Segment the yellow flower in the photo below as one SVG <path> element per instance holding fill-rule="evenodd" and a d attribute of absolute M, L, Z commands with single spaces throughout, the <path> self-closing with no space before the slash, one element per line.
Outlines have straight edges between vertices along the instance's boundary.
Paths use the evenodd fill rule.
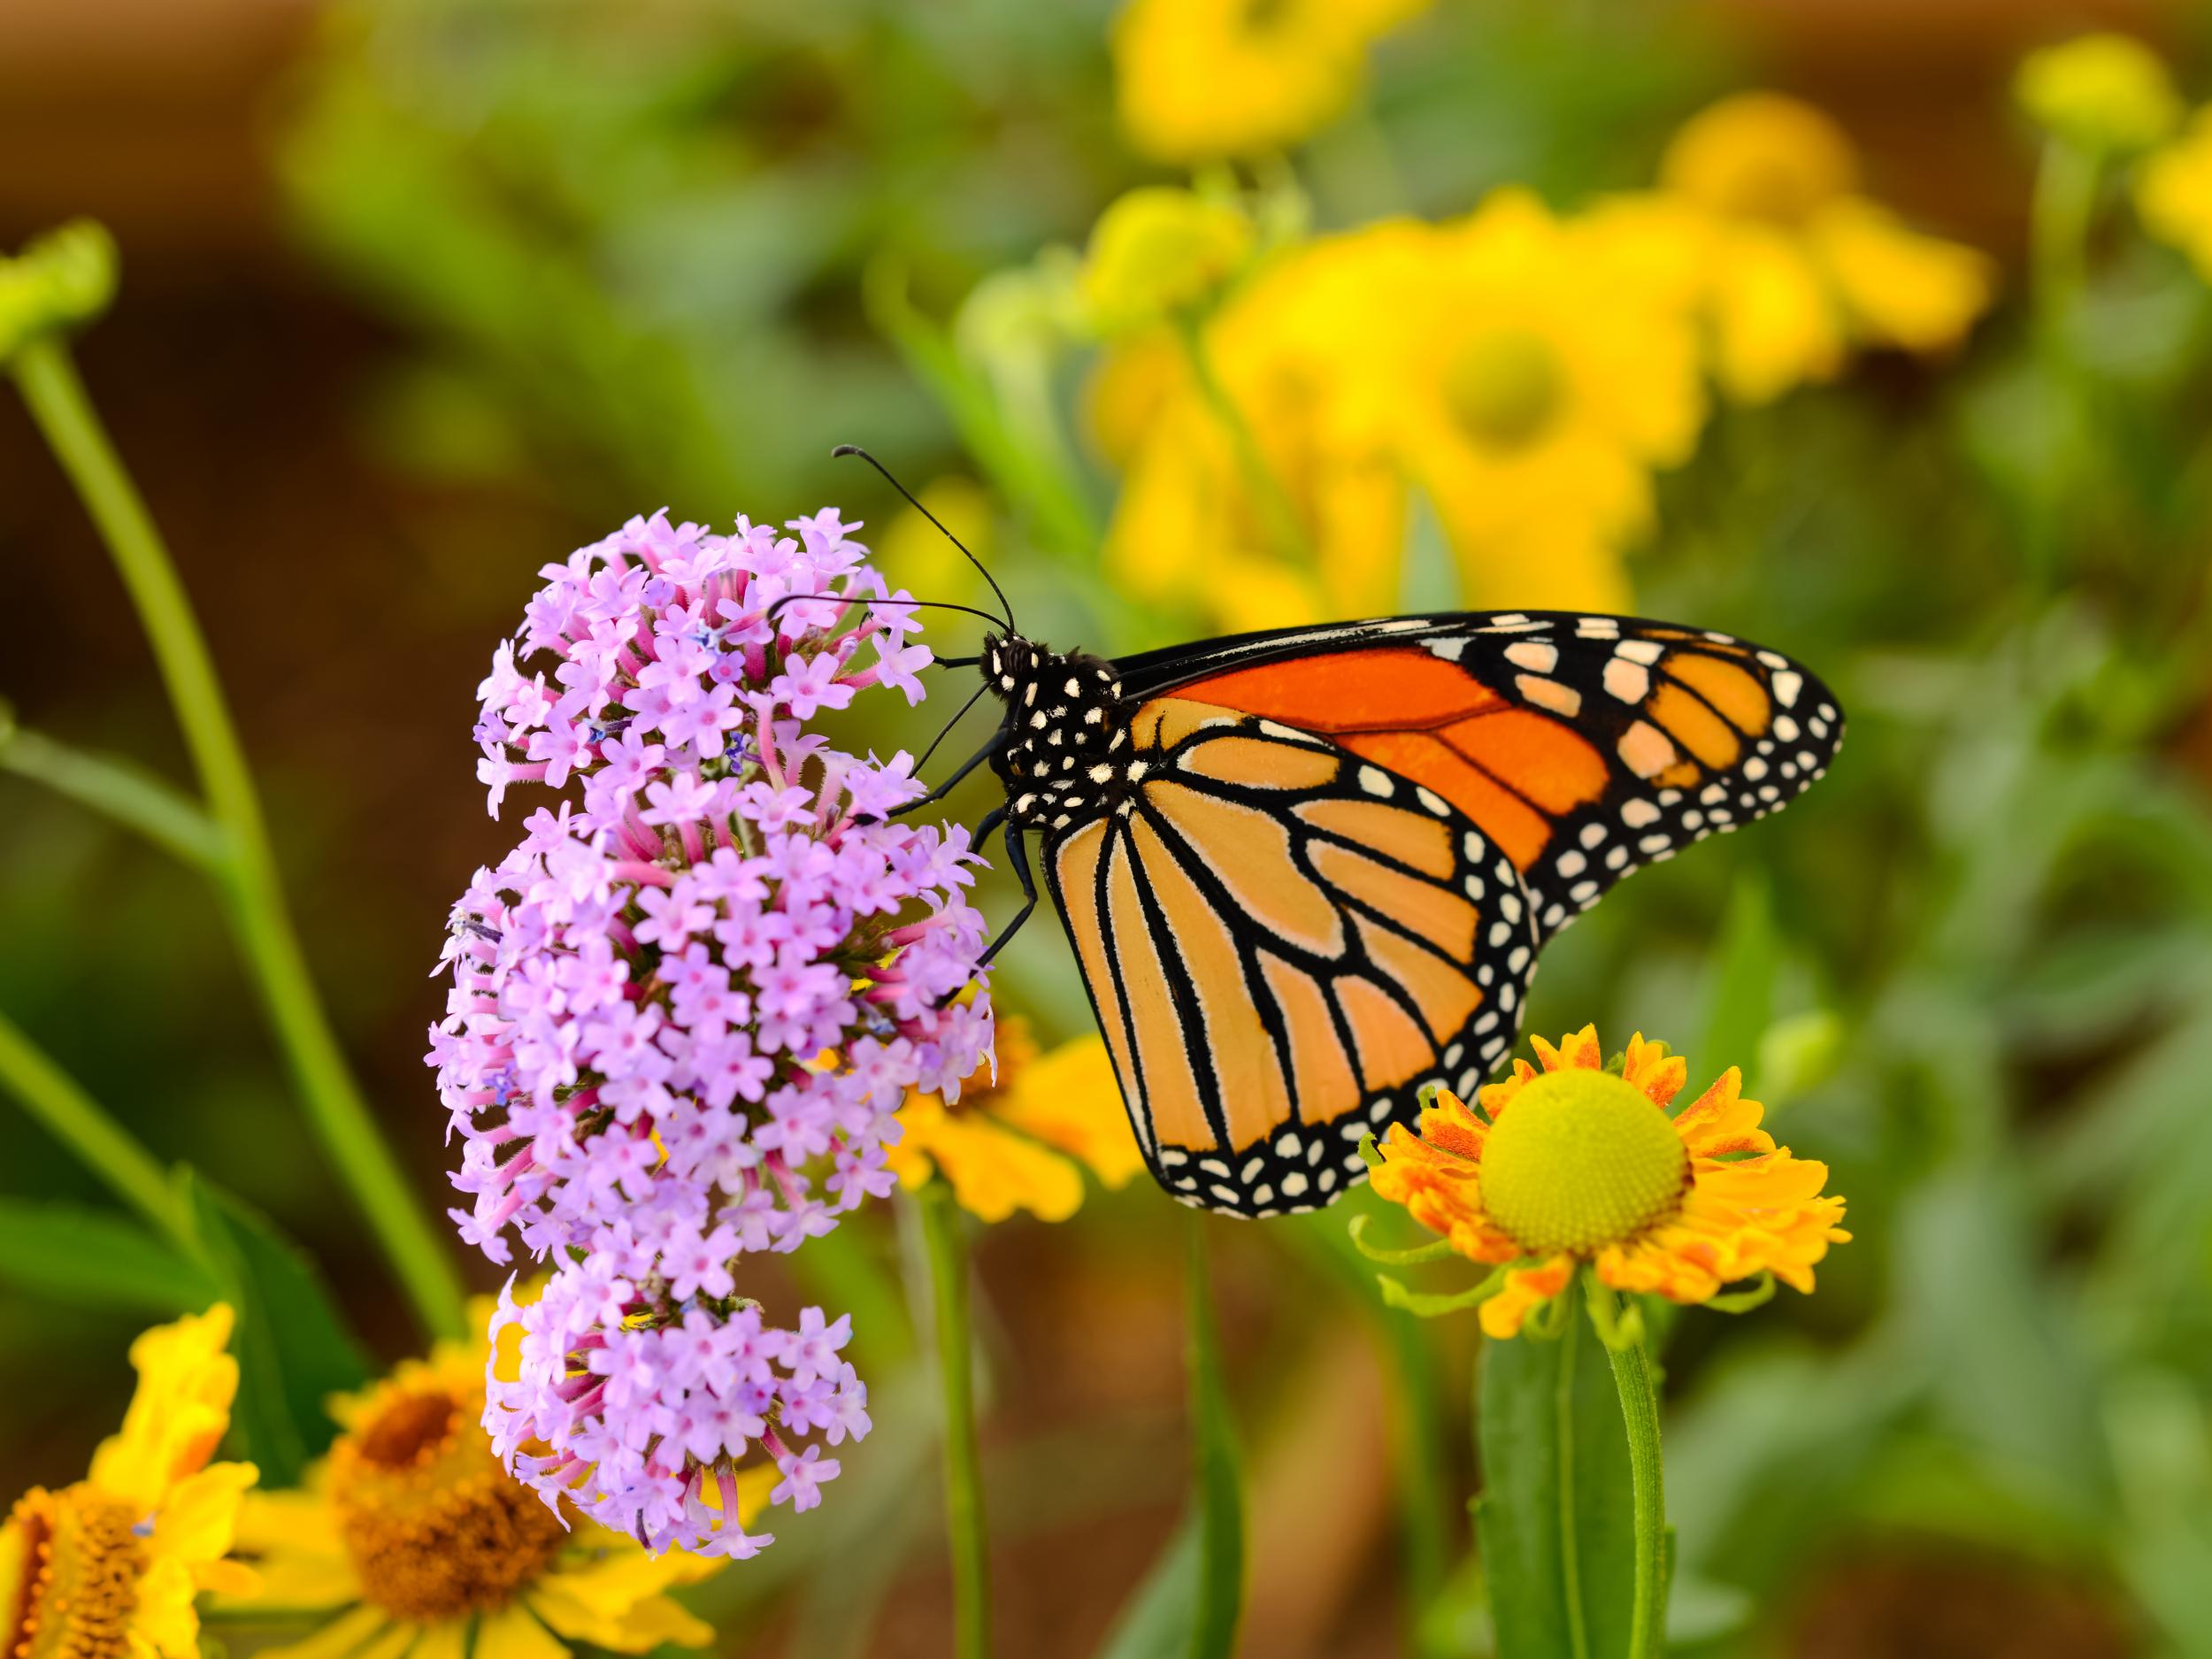
<path fill-rule="evenodd" d="M 1179 343 L 1165 329 L 1130 339 L 1108 357 L 1092 388 L 1092 421 L 1102 449 L 1126 473 L 1104 550 L 1116 585 L 1141 602 L 1187 611 L 1193 626 L 1233 632 L 1395 610 L 1407 512 L 1402 468 L 1353 388 L 1373 370 L 1364 319 L 1394 292 L 1415 227 L 1388 227 L 1310 242 L 1267 262 L 1205 324 L 1202 341 L 1212 373 L 1252 437 L 1259 461 L 1281 493 L 1310 554 L 1291 557 L 1280 544 L 1232 431 L 1195 383 Z"/>
<path fill-rule="evenodd" d="M 35 1487 L 18 1502 L 0 1531 L 0 1655 L 18 1659 L 197 1659 L 199 1625 L 194 1601 L 202 1589 L 236 1594 L 253 1588 L 254 1573 L 227 1556 L 242 1495 L 258 1476 L 252 1463 L 208 1462 L 227 1429 L 238 1379 L 237 1363 L 224 1351 L 233 1326 L 232 1310 L 219 1303 L 205 1313 L 145 1332 L 130 1349 L 140 1379 L 120 1432 L 96 1448 L 88 1477 L 56 1493 Z"/>
<path fill-rule="evenodd" d="M 1807 1294 L 1830 1243 L 1844 1241 L 1842 1198 L 1823 1194 L 1827 1166 L 1795 1157 L 1759 1127 L 1763 1107 L 1740 1096 L 1740 1071 L 1732 1067 L 1695 1101 L 1671 1117 L 1666 1110 L 1687 1081 L 1686 1061 L 1638 1035 L 1631 1040 L 1621 1075 L 1608 1072 L 1594 1025 L 1552 1044 L 1534 1040 L 1542 1071 L 1517 1059 L 1512 1079 L 1480 1090 L 1481 1116 L 1446 1092 L 1424 1108 L 1417 1135 L 1394 1125 L 1372 1178 L 1375 1191 L 1448 1239 L 1454 1251 L 1486 1264 L 1520 1263 L 1480 1309 L 1484 1331 L 1495 1338 L 1513 1337 L 1531 1310 L 1566 1288 L 1578 1262 L 1590 1262 L 1601 1281 L 1623 1292 L 1658 1294 L 1682 1304 L 1706 1302 L 1731 1282 L 1768 1274 Z"/>
<path fill-rule="evenodd" d="M 1155 186 L 1129 191 L 1108 207 L 1094 227 L 1083 273 L 1084 290 L 1098 327 L 1107 334 L 1119 333 L 1194 309 L 1225 286 L 1249 256 L 1254 243 L 1254 224 L 1233 203 L 1183 188 Z"/>
<path fill-rule="evenodd" d="M 1432 501 L 1460 564 L 1467 603 L 1600 610 L 1624 609 L 1629 595 L 1618 554 L 1650 530 L 1655 517 L 1652 471 L 1681 463 L 1693 450 L 1704 412 L 1694 329 L 1667 293 L 1638 286 L 1609 242 L 1554 216 L 1525 192 L 1501 191 L 1469 219 L 1426 232 L 1431 245 L 1406 281 L 1376 311 L 1375 373 L 1364 382 L 1375 424 L 1387 432 L 1406 471 Z"/>
<path fill-rule="evenodd" d="M 1427 8 L 1430 0 L 1132 0 L 1116 20 L 1111 41 L 1120 123 L 1134 147 L 1156 159 L 1177 164 L 1253 154 L 1282 148 L 1310 134 L 1339 114 L 1363 88 L 1367 49 L 1373 41 Z"/>
<path fill-rule="evenodd" d="M 2117 33 L 2092 34 L 2032 54 L 2023 62 L 2016 80 L 2016 93 L 2023 108 L 2038 124 L 2087 151 L 2107 155 L 2131 153 L 2156 144 L 2170 134 L 2182 119 L 2183 105 L 2163 63 L 2138 40 Z"/>
<path fill-rule="evenodd" d="M 2152 234 L 2185 251 L 2206 280 L 2212 280 L 2212 110 L 2199 111 L 2178 140 L 2146 160 L 2135 186 L 2138 209 Z"/>
<path fill-rule="evenodd" d="M 1845 368 L 1855 348 L 1875 345 L 1930 354 L 1955 346 L 1989 303 L 1994 274 L 1989 260 L 1974 250 L 1910 231 L 1886 209 L 1856 193 L 1856 161 L 1846 134 L 1821 111 L 1778 94 L 1747 93 L 1724 99 L 1684 125 L 1662 160 L 1663 198 L 1632 197 L 1601 207 L 1591 219 L 1596 239 L 1621 245 L 1624 257 L 1653 261 L 1655 244 L 1671 244 L 1674 270 L 1693 269 L 1721 386 L 1739 402 L 1764 403 L 1801 383 L 1832 379 Z"/>
<path fill-rule="evenodd" d="M 949 1180 L 961 1205 L 988 1224 L 1006 1220 L 1016 1209 L 1026 1209 L 1044 1221 L 1064 1221 L 1079 1208 L 1084 1192 L 1079 1166 L 1087 1166 L 1107 1187 L 1120 1187 L 1142 1166 L 1103 1042 L 1094 1035 L 1079 1038 L 1041 1056 L 1023 1021 L 1009 1016 L 998 1023 L 996 1081 L 987 1065 L 965 1082 L 956 1103 L 949 1106 L 934 1095 L 910 1093 L 898 1116 L 903 1133 L 889 1152 L 889 1166 L 910 1191 L 937 1172 Z"/>
<path fill-rule="evenodd" d="M 240 1520 L 240 1547 L 259 1557 L 260 1587 L 223 1604 L 225 1612 L 312 1617 L 319 1627 L 300 1641 L 260 1651 L 273 1659 L 558 1659 L 576 1642 L 623 1653 L 643 1653 L 664 1642 L 704 1647 L 714 1632 L 664 1592 L 712 1572 L 720 1563 L 675 1550 L 654 1559 L 634 1541 L 574 1516 L 558 1517 L 501 1468 L 481 1428 L 488 1350 L 482 1340 L 440 1343 L 426 1360 L 406 1362 L 380 1384 L 331 1404 L 342 1432 L 298 1492 L 255 1494 Z M 748 1521 L 765 1503 L 772 1467 L 740 1475 L 741 1513 Z M 511 1332 L 500 1360 L 504 1373 L 518 1363 L 518 1337 Z M 470 1309 L 473 1326 L 488 1328 L 492 1304 L 481 1300 Z"/>

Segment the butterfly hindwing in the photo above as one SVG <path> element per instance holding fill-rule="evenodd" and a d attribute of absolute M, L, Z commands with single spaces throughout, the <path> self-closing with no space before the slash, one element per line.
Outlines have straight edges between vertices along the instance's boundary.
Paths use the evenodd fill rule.
<path fill-rule="evenodd" d="M 1248 635 L 1125 660 L 1119 664 L 1129 695 L 1174 695 L 1250 713 L 1331 741 L 1443 797 L 1477 823 L 1524 874 L 1541 938 L 1557 931 L 1623 876 L 1691 842 L 1775 811 L 1824 772 L 1840 741 L 1843 721 L 1832 693 L 1801 664 L 1728 635 L 1624 617 L 1502 611 L 1402 618 Z"/>
<path fill-rule="evenodd" d="M 1190 1203 L 1256 1216 L 1323 1203 L 1363 1173 L 1361 1137 L 1417 1113 L 1418 1088 L 1435 1080 L 1470 1093 L 1505 1055 L 1517 1033 L 1539 938 L 1518 869 L 1468 815 L 1436 791 L 1333 740 L 1281 722 L 1179 697 L 1156 697 L 1135 708 L 1129 724 L 1133 787 L 1115 807 L 1048 833 L 1042 850 L 1049 889 L 1073 943 L 1147 1161 L 1164 1187 Z"/>

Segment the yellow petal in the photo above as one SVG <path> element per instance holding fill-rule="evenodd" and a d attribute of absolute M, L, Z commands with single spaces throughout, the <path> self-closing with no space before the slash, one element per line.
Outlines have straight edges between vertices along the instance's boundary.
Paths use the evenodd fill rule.
<path fill-rule="evenodd" d="M 363 1645 L 386 1629 L 391 1616 L 380 1608 L 363 1604 L 349 1610 L 312 1633 L 295 1642 L 260 1650 L 255 1659 L 349 1659 Z"/>
<path fill-rule="evenodd" d="M 1992 298 L 1994 266 L 1978 250 L 1912 232 L 1877 204 L 1852 197 L 1824 210 L 1810 227 L 1810 234 L 1861 334 L 1871 341 L 1924 354 L 1957 345 Z"/>
<path fill-rule="evenodd" d="M 619 1652 L 643 1653 L 665 1641 L 695 1647 L 711 1644 L 713 1629 L 667 1596 L 655 1595 L 627 1606 L 618 1617 L 609 1617 L 594 1609 L 558 1577 L 542 1579 L 526 1594 L 531 1607 L 548 1625 L 563 1636 Z"/>
<path fill-rule="evenodd" d="M 348 1555 L 298 1553 L 265 1557 L 255 1563 L 254 1585 L 239 1591 L 213 1583 L 204 1586 L 217 1592 L 219 1609 L 227 1612 L 250 1609 L 258 1612 L 330 1610 L 361 1600 L 362 1586 Z"/>
<path fill-rule="evenodd" d="M 571 1650 L 524 1607 L 518 1603 L 484 1618 L 479 1629 L 475 1659 L 566 1659 Z"/>
<path fill-rule="evenodd" d="M 1713 257 L 1710 303 L 1717 375 L 1723 387 L 1737 402 L 1754 404 L 1768 402 L 1802 382 L 1829 380 L 1840 371 L 1845 358 L 1845 340 L 1836 300 L 1804 249 L 1793 239 L 1763 226 L 1733 228 L 1719 239 Z"/>
<path fill-rule="evenodd" d="M 1063 1156 L 991 1124 L 987 1118 L 964 1119 L 949 1119 L 933 1149 L 938 1164 L 962 1206 L 987 1223 L 1002 1222 L 1017 1209 L 1026 1209 L 1045 1221 L 1064 1220 L 1080 1206 L 1083 1190 L 1077 1167 Z"/>
<path fill-rule="evenodd" d="M 151 1547 L 156 1555 L 191 1562 L 213 1561 L 231 1549 L 242 1494 L 257 1481 L 258 1471 L 252 1463 L 224 1463 L 212 1464 L 173 1486 L 155 1517 Z"/>
<path fill-rule="evenodd" d="M 1142 1168 L 1142 1156 L 1131 1128 L 1110 1056 L 1102 1039 L 1094 1034 L 1066 1042 L 1021 1070 L 994 1104 L 993 1116 L 1031 1136 L 1083 1160 L 1108 1187 L 1118 1187 Z"/>
<path fill-rule="evenodd" d="M 196 1659 L 199 1624 L 195 1605 L 196 1592 L 188 1567 L 179 1560 L 157 1560 L 150 1563 L 140 1579 L 130 1618 L 130 1632 L 167 1659 Z"/>
<path fill-rule="evenodd" d="M 423 1627 L 411 1659 L 465 1659 L 469 1621 L 465 1616 L 427 1624 Z"/>
<path fill-rule="evenodd" d="M 133 1344 L 130 1356 L 140 1379 L 119 1432 L 102 1443 L 92 1460 L 91 1478 L 95 1486 L 143 1512 L 158 1509 L 173 1482 L 202 1468 L 227 1428 L 229 1409 L 237 1386 L 237 1363 L 225 1350 L 233 1325 L 232 1310 L 220 1302 L 208 1310 L 143 1333 Z"/>
<path fill-rule="evenodd" d="M 312 1555 L 341 1555 L 344 1549 L 328 1494 L 322 1486 L 322 1468 L 310 1471 L 306 1490 L 276 1492 L 258 1489 L 245 1494 L 236 1517 L 234 1547 L 247 1554 L 279 1556 L 296 1551 Z"/>

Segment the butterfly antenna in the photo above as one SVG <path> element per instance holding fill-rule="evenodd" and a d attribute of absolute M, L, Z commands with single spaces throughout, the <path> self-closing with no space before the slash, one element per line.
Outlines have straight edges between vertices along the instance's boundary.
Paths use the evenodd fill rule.
<path fill-rule="evenodd" d="M 892 488 L 957 548 L 982 576 L 1003 609 L 1005 626 L 1011 632 L 1018 633 L 1007 596 L 984 563 L 872 455 L 856 445 L 840 444 L 832 450 L 833 459 L 856 455 L 877 471 Z"/>
<path fill-rule="evenodd" d="M 914 771 L 918 774 L 945 740 L 972 710 L 989 688 L 987 682 L 979 685 L 939 732 L 916 762 Z"/>

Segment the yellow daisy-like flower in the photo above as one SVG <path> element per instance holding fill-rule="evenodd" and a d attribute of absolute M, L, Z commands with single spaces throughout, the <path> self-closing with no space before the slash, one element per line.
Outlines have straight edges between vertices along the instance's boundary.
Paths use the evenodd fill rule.
<path fill-rule="evenodd" d="M 1041 1054 L 1023 1021 L 1008 1016 L 997 1026 L 995 1080 L 987 1064 L 964 1083 L 956 1103 L 948 1106 L 936 1095 L 910 1093 L 898 1115 L 903 1133 L 889 1150 L 888 1165 L 911 1191 L 939 1172 L 950 1183 L 959 1204 L 988 1224 L 1002 1221 L 1022 1208 L 1046 1221 L 1064 1221 L 1080 1207 L 1083 1193 L 1080 1166 L 1087 1166 L 1110 1188 L 1123 1186 L 1142 1165 L 1103 1042 L 1094 1034 Z"/>
<path fill-rule="evenodd" d="M 2163 141 L 2181 121 L 2184 107 L 2164 64 L 2143 43 L 2124 35 L 2099 32 L 2032 53 L 2023 62 L 2016 80 L 2016 94 L 2024 110 L 2039 125 L 2085 150 L 2108 155 L 2132 153 Z"/>
<path fill-rule="evenodd" d="M 1139 600 L 1188 612 L 1192 626 L 1233 632 L 1395 610 L 1407 512 L 1402 469 L 1355 388 L 1374 370 L 1365 320 L 1401 289 L 1427 234 L 1421 226 L 1387 225 L 1309 243 L 1268 262 L 1205 325 L 1202 341 L 1214 376 L 1253 439 L 1258 459 L 1286 503 L 1307 555 L 1294 557 L 1283 548 L 1231 430 L 1195 383 L 1179 343 L 1164 330 L 1128 342 L 1108 358 L 1092 388 L 1092 421 L 1102 449 L 1126 473 L 1104 553 L 1116 584 Z"/>
<path fill-rule="evenodd" d="M 2145 160 L 2136 183 L 2136 204 L 2147 228 L 2155 236 L 2185 252 L 2204 279 L 2212 282 L 2212 109 L 2199 111 L 2177 141 Z"/>
<path fill-rule="evenodd" d="M 1692 453 L 1705 412 L 1694 327 L 1669 294 L 1639 286 L 1611 245 L 1518 190 L 1500 191 L 1467 219 L 1428 232 L 1433 245 L 1393 303 L 1375 308 L 1377 373 L 1363 382 L 1373 420 L 1435 507 L 1461 566 L 1468 603 L 1598 610 L 1625 609 L 1629 597 L 1618 556 L 1654 524 L 1653 471 L 1679 464 Z"/>
<path fill-rule="evenodd" d="M 1427 8 L 1430 0 L 1132 0 L 1115 22 L 1112 39 L 1119 118 L 1131 143 L 1156 159 L 1179 164 L 1254 154 L 1284 147 L 1310 134 L 1341 112 L 1363 87 L 1366 50 L 1373 41 Z"/>
<path fill-rule="evenodd" d="M 1927 355 L 1955 347 L 1991 301 L 1994 267 L 1978 250 L 1913 232 L 1887 210 L 1857 192 L 1857 161 L 1847 137 L 1826 114 L 1793 98 L 1757 92 L 1729 96 L 1682 127 L 1663 158 L 1660 196 L 1629 197 L 1601 206 L 1591 219 L 1594 235 L 1622 245 L 1623 256 L 1686 273 L 1708 329 L 1718 380 L 1731 396 L 1749 404 L 1769 401 L 1801 383 L 1832 379 L 1859 347 L 1889 347 Z"/>
<path fill-rule="evenodd" d="M 1448 1239 L 1455 1252 L 1486 1264 L 1521 1263 L 1479 1310 L 1484 1331 L 1496 1339 L 1515 1336 L 1532 1310 L 1565 1289 L 1584 1261 L 1615 1290 L 1660 1294 L 1682 1304 L 1708 1302 L 1728 1283 L 1768 1274 L 1806 1294 L 1831 1243 L 1845 1241 L 1843 1199 L 1823 1194 L 1827 1166 L 1795 1157 L 1759 1127 L 1764 1108 L 1741 1096 L 1741 1072 L 1732 1067 L 1696 1100 L 1671 1116 L 1666 1110 L 1687 1082 L 1686 1062 L 1639 1034 L 1630 1041 L 1622 1073 L 1609 1072 L 1594 1025 L 1553 1045 L 1534 1040 L 1542 1071 L 1517 1059 L 1511 1079 L 1480 1089 L 1480 1116 L 1445 1092 L 1423 1109 L 1417 1135 L 1394 1125 L 1371 1180 L 1377 1193 Z"/>
<path fill-rule="evenodd" d="M 252 1571 L 227 1558 L 242 1496 L 258 1477 L 252 1463 L 208 1462 L 227 1429 L 238 1378 L 237 1363 L 225 1351 L 233 1326 L 233 1310 L 219 1303 L 207 1312 L 148 1331 L 130 1348 L 140 1379 L 119 1432 L 97 1448 L 88 1478 L 57 1492 L 35 1487 L 17 1502 L 0 1531 L 0 1655 L 24 1659 L 196 1659 L 199 1629 L 195 1599 L 203 1589 L 240 1594 L 254 1587 Z"/>
<path fill-rule="evenodd" d="M 714 1571 L 720 1563 L 675 1550 L 653 1559 L 635 1542 L 574 1516 L 558 1517 L 501 1467 L 482 1429 L 487 1348 L 482 1341 L 439 1343 L 426 1360 L 410 1361 L 361 1394 L 334 1399 L 331 1411 L 344 1430 L 298 1492 L 254 1494 L 240 1520 L 239 1546 L 258 1558 L 260 1586 L 222 1605 L 228 1613 L 313 1616 L 319 1627 L 299 1641 L 261 1651 L 273 1659 L 561 1659 L 573 1641 L 621 1653 L 643 1653 L 664 1642 L 704 1647 L 714 1632 L 664 1593 Z M 748 1523 L 764 1504 L 775 1471 L 766 1467 L 740 1476 L 741 1513 Z M 503 1375 L 518 1366 L 518 1332 L 503 1333 Z M 493 1307 L 482 1299 L 471 1306 L 472 1325 L 487 1328 Z"/>

